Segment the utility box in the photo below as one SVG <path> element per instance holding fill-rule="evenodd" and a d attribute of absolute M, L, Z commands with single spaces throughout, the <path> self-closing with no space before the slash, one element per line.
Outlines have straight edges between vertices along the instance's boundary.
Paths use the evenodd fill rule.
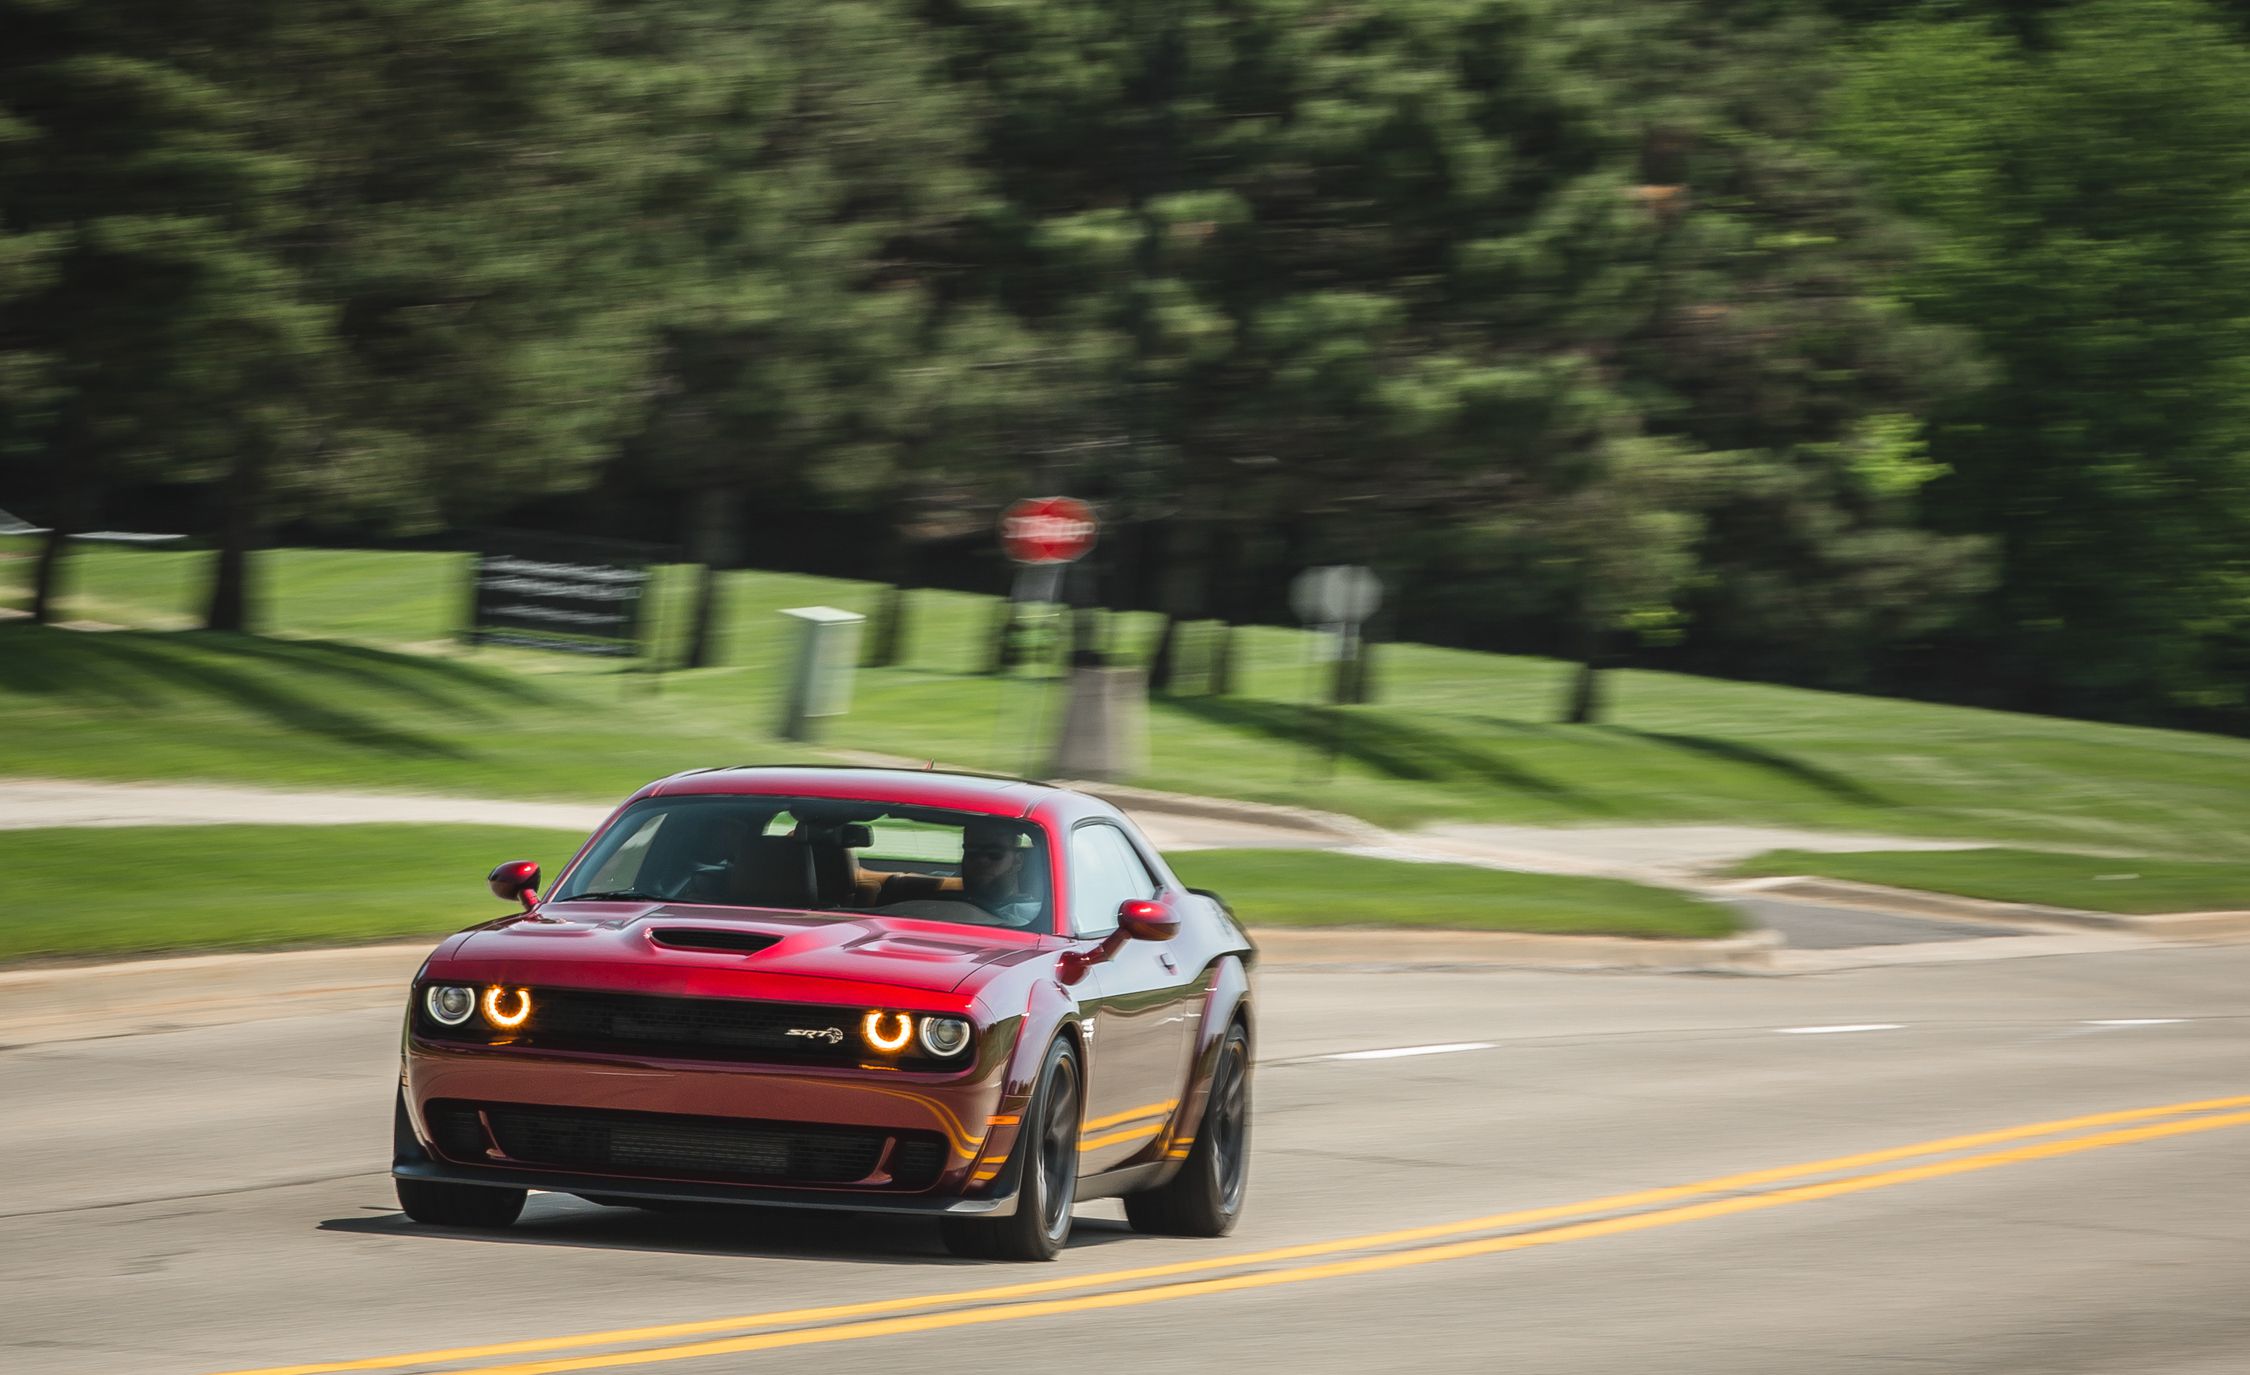
<path fill-rule="evenodd" d="M 844 714 L 849 709 L 853 670 L 858 660 L 864 615 L 827 607 L 806 607 L 783 610 L 782 614 L 795 622 L 795 649 L 780 734 L 791 741 L 812 741 L 817 719 Z"/>

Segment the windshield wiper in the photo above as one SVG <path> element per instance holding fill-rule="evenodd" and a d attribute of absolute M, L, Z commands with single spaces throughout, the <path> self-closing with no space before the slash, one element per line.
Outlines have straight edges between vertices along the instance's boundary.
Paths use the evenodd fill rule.
<path fill-rule="evenodd" d="M 573 894 L 553 901 L 640 901 L 663 902 L 672 900 L 659 895 L 632 889 L 621 889 L 609 891 Z"/>

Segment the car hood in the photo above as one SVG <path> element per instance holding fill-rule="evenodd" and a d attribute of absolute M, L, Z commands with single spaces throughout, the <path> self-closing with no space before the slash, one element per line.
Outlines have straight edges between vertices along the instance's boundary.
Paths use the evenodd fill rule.
<path fill-rule="evenodd" d="M 448 954 L 442 970 L 434 963 L 429 976 L 509 982 L 550 981 L 686 995 L 824 998 L 849 995 L 848 984 L 939 994 L 962 992 L 979 974 L 1052 956 L 1064 943 L 1054 937 L 893 917 L 636 902 L 557 903 L 480 928 Z"/>

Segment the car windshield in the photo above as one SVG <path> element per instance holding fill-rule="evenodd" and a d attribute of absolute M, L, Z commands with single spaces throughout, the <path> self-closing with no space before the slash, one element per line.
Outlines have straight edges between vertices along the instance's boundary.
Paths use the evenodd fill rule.
<path fill-rule="evenodd" d="M 605 830 L 550 897 L 555 902 L 604 898 L 903 916 L 969 925 L 1049 931 L 1050 868 L 1040 828 L 1005 819 L 926 808 L 851 801 L 753 796 L 692 796 L 646 799 L 631 806 Z"/>

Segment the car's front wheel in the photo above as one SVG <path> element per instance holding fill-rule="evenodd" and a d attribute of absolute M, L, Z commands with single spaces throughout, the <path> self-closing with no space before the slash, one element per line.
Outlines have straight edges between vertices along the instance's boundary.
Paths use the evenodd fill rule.
<path fill-rule="evenodd" d="M 1023 1167 L 1016 1212 L 1002 1218 L 946 1217 L 940 1224 L 948 1250 L 963 1257 L 1017 1260 L 1054 1260 L 1068 1240 L 1077 1179 L 1081 1110 L 1077 1057 L 1070 1042 L 1059 1039 L 1049 1051 L 1016 1148 Z"/>
<path fill-rule="evenodd" d="M 502 1228 L 514 1223 L 526 1201 L 526 1190 L 393 1177 L 399 1204 L 409 1219 L 428 1225 L 464 1228 Z"/>
<path fill-rule="evenodd" d="M 1216 1062 L 1210 1092 L 1196 1138 L 1180 1171 L 1161 1187 L 1124 1197 L 1127 1220 L 1139 1232 L 1166 1235 L 1214 1237 L 1229 1233 L 1239 1219 L 1247 1187 L 1250 1119 L 1250 1061 L 1248 1036 L 1241 1023 L 1230 1026 Z"/>

